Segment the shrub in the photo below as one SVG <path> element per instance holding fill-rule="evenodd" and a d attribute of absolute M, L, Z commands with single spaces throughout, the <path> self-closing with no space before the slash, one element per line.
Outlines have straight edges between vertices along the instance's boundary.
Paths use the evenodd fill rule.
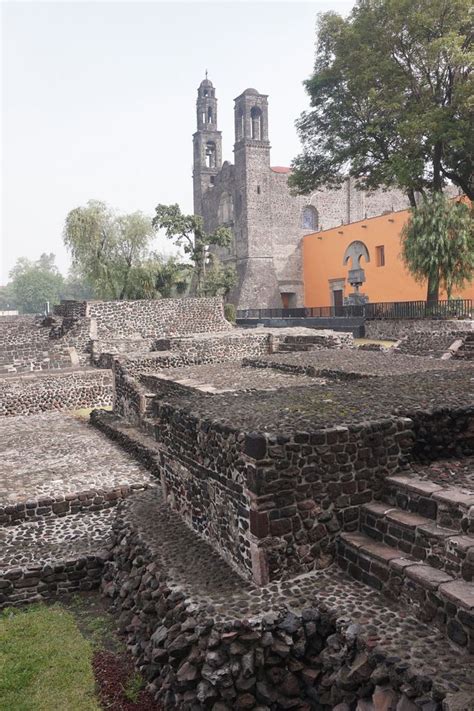
<path fill-rule="evenodd" d="M 226 320 L 232 323 L 236 323 L 236 308 L 234 304 L 230 303 L 225 303 L 224 306 L 224 313 Z"/>

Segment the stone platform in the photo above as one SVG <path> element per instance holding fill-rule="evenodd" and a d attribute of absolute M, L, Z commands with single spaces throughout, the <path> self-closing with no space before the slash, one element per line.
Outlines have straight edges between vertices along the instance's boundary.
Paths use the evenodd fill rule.
<path fill-rule="evenodd" d="M 115 504 L 120 500 L 154 484 L 154 479 L 146 469 L 132 460 L 114 444 L 90 425 L 66 413 L 44 413 L 39 415 L 0 419 L 0 459 L 2 463 L 0 474 L 0 607 L 53 598 L 63 593 L 98 586 L 109 540 Z"/>
<path fill-rule="evenodd" d="M 84 513 L 23 523 L 19 525 L 0 528 L 0 608 L 52 599 L 56 599 L 62 594 L 82 590 L 89 590 L 98 587 L 104 562 L 108 555 L 106 548 L 110 541 L 113 510 L 94 513 Z"/>
<path fill-rule="evenodd" d="M 140 380 L 150 392 L 168 393 L 173 391 L 172 385 L 211 394 L 228 392 L 271 391 L 291 387 L 313 387 L 319 385 L 323 385 L 328 381 L 324 378 L 313 378 L 303 374 L 286 373 L 278 370 L 270 370 L 263 375 L 259 370 L 242 366 L 239 362 L 234 362 L 225 367 L 218 363 L 171 368 L 155 373 L 141 376 Z"/>
<path fill-rule="evenodd" d="M 472 365 L 426 359 L 431 364 L 437 364 L 432 370 L 426 370 L 422 362 L 419 372 L 401 373 L 388 376 L 384 369 L 387 361 L 398 362 L 401 357 L 369 352 L 359 354 L 364 358 L 366 375 L 374 368 L 379 371 L 380 377 L 360 377 L 362 366 L 352 379 L 338 378 L 345 362 L 354 371 L 351 362 L 354 353 L 334 350 L 327 357 L 345 356 L 342 365 L 333 363 L 332 370 L 337 375 L 333 378 L 325 367 L 313 372 L 313 376 L 323 377 L 326 382 L 320 387 L 291 387 L 291 379 L 288 386 L 265 392 L 265 382 L 272 383 L 271 369 L 262 368 L 259 383 L 262 391 L 257 398 L 252 392 L 209 394 L 188 388 L 187 394 L 181 387 L 174 396 L 170 391 L 167 401 L 176 409 L 190 411 L 196 416 L 244 431 L 259 431 L 286 434 L 293 432 L 310 432 L 320 427 L 335 426 L 358 422 L 367 422 L 396 415 L 410 416 L 414 412 L 423 413 L 443 412 L 454 417 L 463 410 L 472 412 L 472 393 L 474 382 L 474 369 Z M 325 356 L 323 351 L 308 353 L 271 356 L 270 364 L 277 357 L 290 364 L 289 374 L 305 375 L 305 371 L 292 369 L 309 356 L 315 361 Z M 230 379 L 241 372 L 240 363 L 229 363 L 220 367 L 229 375 L 219 377 Z M 413 357 L 408 359 L 417 363 L 423 359 Z M 207 385 L 214 386 L 213 380 L 209 376 Z M 254 370 L 249 367 L 249 375 Z"/>
<path fill-rule="evenodd" d="M 200 539 L 165 505 L 158 490 L 145 492 L 121 504 L 114 528 L 114 548 L 104 573 L 103 591 L 114 599 L 120 625 L 137 656 L 138 664 L 164 708 L 211 708 L 214 702 L 223 703 L 222 709 L 265 708 L 334 709 L 339 704 L 355 705 L 385 702 L 402 709 L 436 709 L 443 698 L 458 700 L 473 698 L 469 660 L 453 654 L 450 644 L 440 633 L 416 620 L 405 606 L 383 600 L 374 590 L 347 577 L 337 566 L 259 588 L 229 567 L 207 543 Z"/>
<path fill-rule="evenodd" d="M 94 511 L 115 505 L 118 499 L 125 497 L 135 490 L 146 488 L 151 480 L 149 472 L 129 459 L 127 455 L 89 424 L 66 413 L 48 413 L 31 416 L 0 419 L 0 457 L 2 464 L 0 475 L 0 524 L 86 510 Z"/>
<path fill-rule="evenodd" d="M 430 358 L 396 354 L 390 351 L 384 352 L 377 352 L 354 349 L 350 351 L 344 350 L 322 349 L 307 352 L 277 353 L 257 358 L 246 358 L 244 364 L 254 367 L 279 369 L 291 372 L 302 372 L 316 377 L 330 375 L 348 379 L 379 376 L 383 377 L 432 371 L 451 371 L 463 366 L 459 361 L 450 360 L 444 361 Z"/>

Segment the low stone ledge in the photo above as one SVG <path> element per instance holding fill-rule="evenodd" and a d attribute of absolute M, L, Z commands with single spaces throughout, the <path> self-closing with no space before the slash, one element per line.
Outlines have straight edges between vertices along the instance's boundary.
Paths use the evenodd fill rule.
<path fill-rule="evenodd" d="M 330 378 L 334 380 L 341 380 L 345 381 L 352 380 L 358 380 L 373 377 L 372 375 L 355 372 L 338 370 L 325 367 L 319 367 L 308 364 L 301 364 L 272 360 L 273 359 L 244 358 L 242 362 L 243 366 L 262 369 L 271 369 L 278 370 L 282 372 L 297 375 L 305 375 L 312 378 Z"/>
<path fill-rule="evenodd" d="M 47 495 L 4 505 L 0 502 L 0 527 L 41 520 L 48 517 L 61 517 L 82 512 L 96 512 L 116 506 L 119 500 L 126 498 L 135 492 L 143 490 L 149 486 L 145 483 L 124 485 L 110 489 L 88 489 L 87 491 L 68 493 L 64 495 Z"/>
<path fill-rule="evenodd" d="M 103 566 L 109 554 L 105 552 L 81 557 L 74 560 L 69 560 L 52 564 L 37 565 L 24 568 L 12 568 L 0 571 L 0 609 L 56 599 L 73 592 L 97 589 L 100 585 Z"/>
<path fill-rule="evenodd" d="M 106 549 L 111 539 L 112 510 L 97 512 L 85 513 L 59 518 L 50 518 L 35 522 L 20 523 L 20 525 L 0 528 L 0 607 L 14 606 L 22 604 L 58 598 L 62 594 L 78 590 L 89 590 L 99 586 L 103 565 L 109 555 Z"/>

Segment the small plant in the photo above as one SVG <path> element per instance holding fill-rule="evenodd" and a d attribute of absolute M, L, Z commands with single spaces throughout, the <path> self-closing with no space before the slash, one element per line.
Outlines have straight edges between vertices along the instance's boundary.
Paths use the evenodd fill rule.
<path fill-rule="evenodd" d="M 225 305 L 224 303 L 224 312 L 226 320 L 232 323 L 236 323 L 236 308 L 234 304 L 230 303 L 226 303 Z"/>
<path fill-rule="evenodd" d="M 124 694 L 127 700 L 136 703 L 138 702 L 140 693 L 143 688 L 144 684 L 142 676 L 137 672 L 135 672 L 128 678 L 124 687 Z"/>

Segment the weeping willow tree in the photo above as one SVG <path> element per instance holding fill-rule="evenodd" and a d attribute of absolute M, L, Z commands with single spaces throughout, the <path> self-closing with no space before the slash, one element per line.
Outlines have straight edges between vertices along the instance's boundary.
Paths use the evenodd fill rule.
<path fill-rule="evenodd" d="M 448 199 L 443 193 L 434 193 L 426 199 L 417 207 L 412 209 L 410 218 L 402 231 L 402 257 L 410 273 L 420 283 L 427 281 L 427 302 L 434 302 L 438 300 L 440 286 L 446 293 L 450 300 L 454 288 L 461 289 L 474 278 L 474 222 L 472 210 L 466 204 Z"/>

